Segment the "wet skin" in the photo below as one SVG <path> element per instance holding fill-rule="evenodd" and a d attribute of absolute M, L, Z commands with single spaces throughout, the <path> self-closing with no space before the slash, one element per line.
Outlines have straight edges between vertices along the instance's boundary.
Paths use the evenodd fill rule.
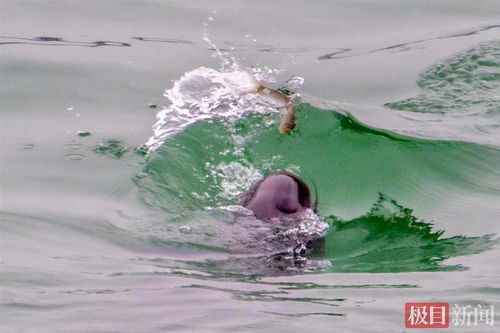
<path fill-rule="evenodd" d="M 253 211 L 256 217 L 261 220 L 269 220 L 273 218 L 279 218 L 293 214 L 303 213 L 306 209 L 311 207 L 310 198 L 310 191 L 306 184 L 298 177 L 288 172 L 278 172 L 269 175 L 253 187 L 252 190 L 243 197 L 240 204 L 245 207 Z"/>

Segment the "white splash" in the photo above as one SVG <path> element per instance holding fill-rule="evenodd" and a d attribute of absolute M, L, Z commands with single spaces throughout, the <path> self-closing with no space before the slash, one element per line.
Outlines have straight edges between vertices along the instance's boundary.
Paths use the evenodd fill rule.
<path fill-rule="evenodd" d="M 157 113 L 157 121 L 153 127 L 153 136 L 145 143 L 145 148 L 148 152 L 152 152 L 161 146 L 165 140 L 181 132 L 187 127 L 198 121 L 213 119 L 223 120 L 232 123 L 250 114 L 263 114 L 278 113 L 279 109 L 270 102 L 255 93 L 260 85 L 259 79 L 268 78 L 274 74 L 273 70 L 264 71 L 256 69 L 257 77 L 249 71 L 234 68 L 226 72 L 204 67 L 200 67 L 184 74 L 180 79 L 175 81 L 173 87 L 165 91 L 165 96 L 170 100 L 171 104 Z"/>
<path fill-rule="evenodd" d="M 269 237 L 284 239 L 295 242 L 294 248 L 302 244 L 307 244 L 307 242 L 325 236 L 329 226 L 329 224 L 322 220 L 320 218 L 312 209 L 307 209 L 304 214 L 299 217 L 298 224 L 297 221 L 297 217 L 292 217 L 290 221 L 283 221 L 277 218 L 273 218 L 270 222 L 274 225 L 294 225 L 290 228 L 280 228 L 280 231 Z"/>
<path fill-rule="evenodd" d="M 259 170 L 250 165 L 245 165 L 239 162 L 231 162 L 226 164 L 224 163 L 213 166 L 208 163 L 205 166 L 209 171 L 214 179 L 221 181 L 219 185 L 221 189 L 219 196 L 225 200 L 233 200 L 238 199 L 241 194 L 249 190 L 258 180 L 262 179 L 263 176 Z"/>

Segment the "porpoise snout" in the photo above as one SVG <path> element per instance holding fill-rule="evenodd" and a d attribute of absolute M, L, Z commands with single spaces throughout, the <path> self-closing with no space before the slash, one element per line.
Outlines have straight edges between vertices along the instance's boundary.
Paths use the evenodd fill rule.
<path fill-rule="evenodd" d="M 265 220 L 269 220 L 273 218 L 279 218 L 293 214 L 300 213 L 311 207 L 310 198 L 310 192 L 308 187 L 299 177 L 288 172 L 282 172 L 273 173 L 269 175 L 254 186 L 250 192 L 243 197 L 240 204 L 252 211 L 258 219 Z"/>

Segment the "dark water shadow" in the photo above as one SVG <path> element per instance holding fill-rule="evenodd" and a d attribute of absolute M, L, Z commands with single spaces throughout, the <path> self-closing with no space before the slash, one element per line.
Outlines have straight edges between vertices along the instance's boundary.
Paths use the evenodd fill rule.
<path fill-rule="evenodd" d="M 404 51 L 410 49 L 415 45 L 430 41 L 437 40 L 469 36 L 478 34 L 481 32 L 493 29 L 500 28 L 500 25 L 489 25 L 491 26 L 486 26 L 470 31 L 442 36 L 425 39 L 416 40 L 392 45 L 368 51 L 352 54 L 345 54 L 353 50 L 348 48 L 342 48 L 332 52 L 322 55 L 317 58 L 319 60 L 328 60 L 346 58 L 354 57 L 359 56 L 381 52 L 391 50 L 395 50 Z"/>

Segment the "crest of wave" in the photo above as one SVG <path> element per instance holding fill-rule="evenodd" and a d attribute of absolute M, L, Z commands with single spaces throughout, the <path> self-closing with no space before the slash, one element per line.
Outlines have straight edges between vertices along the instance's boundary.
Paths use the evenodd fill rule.
<path fill-rule="evenodd" d="M 197 68 L 184 74 L 181 78 L 175 81 L 173 87 L 165 91 L 164 96 L 170 100 L 171 104 L 157 113 L 157 121 L 153 126 L 153 135 L 145 145 L 147 151 L 152 152 L 161 146 L 165 140 L 181 132 L 187 127 L 198 121 L 213 119 L 222 120 L 231 124 L 249 114 L 266 114 L 279 112 L 276 108 L 267 101 L 255 94 L 260 84 L 258 80 L 274 81 L 273 75 L 278 71 L 265 68 L 247 71 L 234 64 L 229 70 L 219 71 L 204 67 Z"/>

